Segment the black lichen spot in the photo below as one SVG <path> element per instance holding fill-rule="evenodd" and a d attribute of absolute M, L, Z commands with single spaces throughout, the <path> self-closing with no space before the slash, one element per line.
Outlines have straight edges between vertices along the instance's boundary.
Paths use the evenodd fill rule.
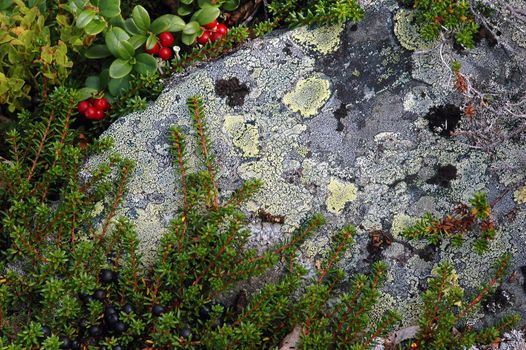
<path fill-rule="evenodd" d="M 498 43 L 498 41 L 495 36 L 488 28 L 483 25 L 481 25 L 478 31 L 475 36 L 475 42 L 477 45 L 483 40 L 481 39 L 486 39 L 487 43 L 488 43 L 489 47 L 494 48 Z"/>
<path fill-rule="evenodd" d="M 493 314 L 497 313 L 501 311 L 505 308 L 512 305 L 514 300 L 514 295 L 510 292 L 506 290 L 501 287 L 498 287 L 494 294 L 485 299 L 482 303 L 482 305 L 485 311 Z"/>
<path fill-rule="evenodd" d="M 416 250 L 416 254 L 423 260 L 427 262 L 431 262 L 434 261 L 437 253 L 437 247 L 434 245 L 428 244 L 430 245 L 428 245 L 421 249 Z"/>
<path fill-rule="evenodd" d="M 249 87 L 245 84 L 241 84 L 237 77 L 234 77 L 227 80 L 223 79 L 217 80 L 215 84 L 215 91 L 218 96 L 227 98 L 227 103 L 230 107 L 243 106 L 245 97 L 249 92 Z"/>
<path fill-rule="evenodd" d="M 451 181 L 457 177 L 457 170 L 455 166 L 450 164 L 438 167 L 437 171 L 436 171 L 435 175 L 426 181 L 429 184 L 439 185 L 443 187 L 449 187 Z"/>
<path fill-rule="evenodd" d="M 443 106 L 432 107 L 428 113 L 425 117 L 429 123 L 429 129 L 433 132 L 445 137 L 449 137 L 454 130 L 457 126 L 462 116 L 462 112 L 460 108 L 451 104 L 447 104 Z"/>
<path fill-rule="evenodd" d="M 347 109 L 346 105 L 342 103 L 339 108 L 335 111 L 334 115 L 337 120 L 337 126 L 336 131 L 343 131 L 344 129 L 344 124 L 340 121 L 345 118 L 346 118 L 347 114 Z"/>

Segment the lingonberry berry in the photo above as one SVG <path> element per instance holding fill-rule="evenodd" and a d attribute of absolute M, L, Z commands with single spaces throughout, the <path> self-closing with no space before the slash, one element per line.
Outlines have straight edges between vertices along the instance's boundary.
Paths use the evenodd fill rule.
<path fill-rule="evenodd" d="M 164 47 L 159 50 L 159 54 L 158 54 L 161 59 L 165 61 L 171 58 L 172 56 L 172 51 L 171 49 L 167 47 Z"/>
<path fill-rule="evenodd" d="M 215 28 L 216 28 L 217 24 L 218 26 L 218 22 L 219 21 L 215 20 L 214 21 L 209 23 L 209 24 L 204 25 L 204 28 L 211 30 Z"/>
<path fill-rule="evenodd" d="M 166 47 L 171 47 L 174 43 L 175 40 L 173 35 L 169 32 L 164 32 L 160 34 L 159 35 L 159 39 L 161 46 Z"/>
<path fill-rule="evenodd" d="M 104 111 L 110 109 L 110 105 L 105 97 L 101 97 L 101 98 L 95 100 L 94 104 L 93 105 L 95 108 Z"/>
<path fill-rule="evenodd" d="M 211 36 L 211 41 L 213 42 L 217 42 L 215 41 L 221 40 L 221 39 L 224 35 L 218 32 L 213 32 Z"/>
<path fill-rule="evenodd" d="M 197 41 L 198 43 L 203 45 L 207 43 L 210 39 L 211 33 L 210 31 L 204 31 L 197 39 Z"/>
<path fill-rule="evenodd" d="M 224 36 L 226 35 L 228 31 L 228 27 L 224 24 L 218 24 L 215 30 L 216 33 L 220 33 L 223 37 Z"/>
<path fill-rule="evenodd" d="M 158 53 L 159 51 L 161 47 L 160 47 L 159 43 L 156 43 L 151 49 L 147 49 L 145 44 L 144 48 L 145 52 L 151 55 L 159 54 Z"/>
<path fill-rule="evenodd" d="M 77 108 L 79 112 L 79 113 L 84 114 L 86 110 L 90 107 L 90 105 L 88 101 L 82 101 L 78 104 Z"/>
<path fill-rule="evenodd" d="M 92 119 L 95 120 L 102 120 L 104 117 L 104 111 L 97 109 L 96 109 L 94 118 Z"/>
<path fill-rule="evenodd" d="M 91 120 L 96 119 L 96 115 L 98 110 L 95 107 L 91 106 L 86 109 L 84 114 L 86 117 L 86 118 Z"/>

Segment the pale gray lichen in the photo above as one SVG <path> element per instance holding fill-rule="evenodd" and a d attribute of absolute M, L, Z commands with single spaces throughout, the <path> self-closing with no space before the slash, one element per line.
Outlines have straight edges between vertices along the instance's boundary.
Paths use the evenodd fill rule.
<path fill-rule="evenodd" d="M 514 192 L 514 198 L 517 204 L 526 204 L 526 183 L 525 185 L 521 187 Z"/>

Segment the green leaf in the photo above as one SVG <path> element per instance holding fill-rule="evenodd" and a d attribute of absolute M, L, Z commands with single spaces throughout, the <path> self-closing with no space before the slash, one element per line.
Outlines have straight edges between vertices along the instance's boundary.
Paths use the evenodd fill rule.
<path fill-rule="evenodd" d="M 109 22 L 112 26 L 124 28 L 125 26 L 125 22 L 122 16 L 121 15 L 117 15 L 117 16 L 110 18 Z"/>
<path fill-rule="evenodd" d="M 198 5 L 200 8 L 212 6 L 215 4 L 212 4 L 211 0 L 198 0 Z"/>
<path fill-rule="evenodd" d="M 84 29 L 87 35 L 96 35 L 103 31 L 106 26 L 106 21 L 103 19 L 93 19 Z"/>
<path fill-rule="evenodd" d="M 131 58 L 135 55 L 135 50 L 134 46 L 127 41 L 121 41 L 119 46 L 118 46 L 116 51 L 117 53 L 117 57 L 121 58 L 122 59 L 127 60 Z"/>
<path fill-rule="evenodd" d="M 110 77 L 114 79 L 119 79 L 124 77 L 128 75 L 131 71 L 133 67 L 128 62 L 128 61 L 118 58 L 113 61 L 113 62 L 110 67 L 109 72 Z"/>
<path fill-rule="evenodd" d="M 238 8 L 240 1 L 238 0 L 228 0 L 222 5 L 222 9 L 226 11 L 232 11 Z"/>
<path fill-rule="evenodd" d="M 140 47 L 146 42 L 147 38 L 147 36 L 145 35 L 133 35 L 128 41 L 132 46 L 134 49 L 138 49 Z"/>
<path fill-rule="evenodd" d="M 8 9 L 13 3 L 13 1 L 11 0 L 0 0 L 0 10 L 3 11 Z"/>
<path fill-rule="evenodd" d="M 146 42 L 146 48 L 149 50 L 153 48 L 158 41 L 158 39 L 156 35 L 152 34 L 150 34 L 147 39 Z"/>
<path fill-rule="evenodd" d="M 185 21 L 181 18 L 175 15 L 167 14 L 159 17 L 153 21 L 150 27 L 150 31 L 156 34 L 159 34 L 163 32 L 178 32 L 182 30 L 185 26 Z"/>
<path fill-rule="evenodd" d="M 76 20 L 76 26 L 79 28 L 83 28 L 87 26 L 94 18 L 96 14 L 95 10 L 89 9 L 81 12 L 78 16 Z"/>
<path fill-rule="evenodd" d="M 91 98 L 92 96 L 98 92 L 98 90 L 89 87 L 85 87 L 78 90 L 78 96 L 81 101 L 84 100 Z"/>
<path fill-rule="evenodd" d="M 87 49 L 84 56 L 90 59 L 98 59 L 107 57 L 111 56 L 111 52 L 108 49 L 106 45 L 94 45 Z"/>
<path fill-rule="evenodd" d="M 105 90 L 108 85 L 109 80 L 110 82 L 109 69 L 107 68 L 105 69 L 103 69 L 99 75 L 100 84 L 100 88 L 101 90 Z"/>
<path fill-rule="evenodd" d="M 151 55 L 144 53 L 140 53 L 135 57 L 136 59 L 136 63 L 133 67 L 134 70 L 138 73 L 143 75 L 147 75 L 152 74 L 157 70 L 157 66 L 155 58 Z"/>
<path fill-rule="evenodd" d="M 191 21 L 196 21 L 201 25 L 205 25 L 210 23 L 217 19 L 220 14 L 220 11 L 218 7 L 214 6 L 209 6 L 201 9 L 195 12 L 193 16 L 191 17 Z"/>
<path fill-rule="evenodd" d="M 130 76 L 128 75 L 123 78 L 119 79 L 111 79 L 108 84 L 108 89 L 111 94 L 115 96 L 117 96 L 128 90 L 130 86 L 129 79 L 130 81 Z"/>
<path fill-rule="evenodd" d="M 147 32 L 147 30 L 143 30 L 139 29 L 135 23 L 132 18 L 129 18 L 124 21 L 124 27 L 127 32 L 133 35 L 142 34 L 146 34 Z"/>
<path fill-rule="evenodd" d="M 188 5 L 192 4 L 193 0 L 180 0 L 181 3 L 184 4 Z"/>
<path fill-rule="evenodd" d="M 186 24 L 183 30 L 183 34 L 189 35 L 193 35 L 199 32 L 200 32 L 201 28 L 200 24 L 197 22 L 193 21 Z"/>
<path fill-rule="evenodd" d="M 92 75 L 92 76 L 87 77 L 85 81 L 85 86 L 96 90 L 100 90 L 100 80 L 99 76 Z"/>
<path fill-rule="evenodd" d="M 188 6 L 182 5 L 177 9 L 177 14 L 181 16 L 186 16 L 192 13 L 192 8 Z"/>
<path fill-rule="evenodd" d="M 183 33 L 181 37 L 182 42 L 186 45 L 192 45 L 194 42 L 198 35 L 197 33 L 191 34 L 187 34 Z"/>
<path fill-rule="evenodd" d="M 150 27 L 150 17 L 146 9 L 140 5 L 136 5 L 138 6 L 135 6 L 132 12 L 132 16 L 133 20 L 138 28 L 147 31 Z"/>
<path fill-rule="evenodd" d="M 120 7 L 120 0 L 99 0 L 99 7 L 103 16 L 110 18 L 120 15 L 121 12 Z"/>
<path fill-rule="evenodd" d="M 111 30 L 107 31 L 105 35 L 105 39 L 106 45 L 110 52 L 116 57 L 120 57 L 119 52 L 122 54 L 123 50 L 121 42 L 126 41 L 131 37 L 121 28 L 117 27 L 113 27 Z"/>

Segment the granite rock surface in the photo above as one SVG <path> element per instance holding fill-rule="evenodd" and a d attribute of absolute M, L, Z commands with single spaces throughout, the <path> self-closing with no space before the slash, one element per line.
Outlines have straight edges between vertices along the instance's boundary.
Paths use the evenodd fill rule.
<path fill-rule="evenodd" d="M 395 20 L 410 22 L 393 1 L 377 1 L 367 7 L 365 20 L 357 26 L 345 25 L 313 29 L 302 28 L 282 32 L 250 42 L 235 52 L 214 62 L 204 63 L 170 79 L 164 92 L 144 111 L 131 114 L 116 121 L 103 135 L 115 139 L 113 151 L 134 160 L 138 166 L 130 178 L 129 192 L 119 213 L 133 220 L 140 236 L 141 248 L 147 264 L 152 262 L 161 236 L 180 204 L 177 180 L 169 152 L 168 132 L 171 125 L 178 125 L 191 134 L 189 114 L 186 107 L 186 98 L 200 94 L 205 102 L 210 135 L 216 156 L 221 194 L 229 194 L 246 179 L 257 178 L 264 180 L 264 187 L 245 207 L 253 234 L 251 244 L 263 249 L 280 241 L 315 212 L 322 212 L 329 223 L 301 248 L 303 262 L 311 268 L 326 254 L 335 231 L 346 223 L 357 225 L 356 243 L 341 263 L 349 273 L 368 271 L 372 262 L 383 258 L 389 265 L 388 279 L 376 314 L 391 307 L 400 310 L 407 325 L 414 323 L 419 304 L 419 296 L 432 269 L 443 258 L 452 261 L 467 292 L 471 291 L 487 278 L 493 261 L 504 252 L 514 253 L 513 268 L 519 271 L 517 279 L 503 285 L 511 300 L 502 308 L 481 312 L 474 318 L 514 310 L 526 315 L 525 277 L 519 272 L 526 261 L 526 199 L 520 197 L 525 176 L 505 167 L 496 170 L 494 164 L 516 164 L 517 150 L 525 146 L 519 140 L 501 144 L 492 152 L 479 151 L 429 127 L 428 112 L 434 108 L 449 115 L 456 114 L 463 100 L 452 86 L 452 78 L 447 64 L 458 60 L 465 73 L 482 83 L 497 86 L 508 91 L 521 89 L 526 71 L 522 54 L 509 55 L 500 47 L 491 47 L 483 40 L 473 51 L 458 53 L 449 44 L 439 49 L 429 43 L 406 47 L 411 30 Z M 477 191 L 485 191 L 495 204 L 494 214 L 498 224 L 498 233 L 487 254 L 480 256 L 472 252 L 470 239 L 460 248 L 455 248 L 446 240 L 434 250 L 426 241 L 405 241 L 400 235 L 401 230 L 427 211 L 442 216 L 460 202 L 465 202 Z M 378 250 L 370 249 L 370 233 L 376 230 L 392 235 L 393 243 Z M 260 209 L 286 218 L 284 224 L 262 223 L 257 214 Z M 85 172 L 107 158 L 103 155 L 89 159 Z M 190 143 L 191 167 L 196 170 L 201 165 Z"/>

